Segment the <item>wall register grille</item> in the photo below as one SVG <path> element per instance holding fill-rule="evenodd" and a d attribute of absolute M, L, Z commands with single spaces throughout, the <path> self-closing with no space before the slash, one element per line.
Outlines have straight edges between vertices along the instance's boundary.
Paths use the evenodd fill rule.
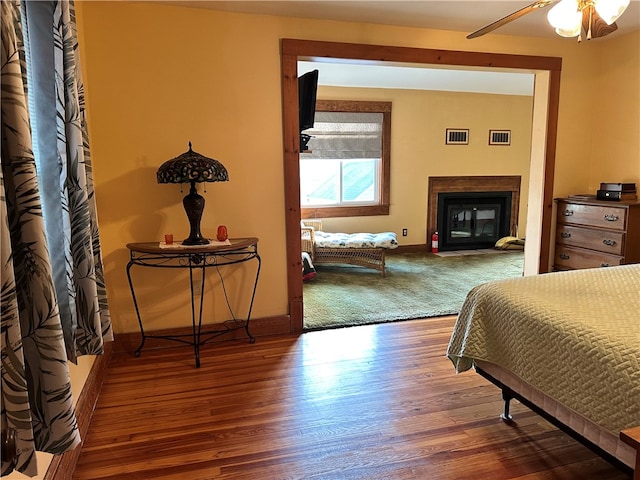
<path fill-rule="evenodd" d="M 446 144 L 451 145 L 451 144 L 456 145 L 465 145 L 469 143 L 469 129 L 446 129 Z"/>
<path fill-rule="evenodd" d="M 511 130 L 489 130 L 489 145 L 510 145 L 511 139 Z"/>

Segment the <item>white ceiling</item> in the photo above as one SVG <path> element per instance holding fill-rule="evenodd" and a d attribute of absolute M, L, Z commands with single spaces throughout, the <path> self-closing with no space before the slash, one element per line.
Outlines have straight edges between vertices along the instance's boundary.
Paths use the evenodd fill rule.
<path fill-rule="evenodd" d="M 467 34 L 472 32 L 530 4 L 534 0 L 499 0 L 495 1 L 473 0 L 449 0 L 445 1 L 419 0 L 408 1 L 396 0 L 359 0 L 353 1 L 331 0 L 298 0 L 284 1 L 266 0 L 258 1 L 230 0 L 224 1 L 210 0 L 190 1 L 165 1 L 189 7 L 258 14 L 394 25 L 456 31 Z M 498 34 L 541 37 L 557 37 L 547 22 L 546 15 L 550 7 L 546 7 L 535 11 L 501 27 L 489 35 Z M 640 29 L 640 0 L 631 0 L 631 4 L 617 23 L 618 31 L 610 35 L 619 35 Z M 606 37 L 593 41 L 606 41 Z M 565 39 L 570 42 L 576 39 Z"/>
<path fill-rule="evenodd" d="M 331 0 L 296 0 L 284 1 L 268 0 L 256 1 L 234 0 L 221 1 L 213 0 L 150 0 L 155 2 L 198 8 L 245 13 L 393 25 L 457 31 L 464 36 L 530 4 L 533 0 L 507 0 L 489 1 L 449 0 L 445 1 L 359 0 L 353 1 Z M 323 85 L 418 89 L 523 95 L 533 95 L 533 74 L 442 69 L 413 65 L 374 66 L 351 65 L 343 61 L 339 63 L 324 63 L 299 62 L 299 74 L 316 68 L 320 70 L 319 83 Z M 550 7 L 538 9 L 501 27 L 488 35 L 498 34 L 550 38 L 556 38 L 561 41 L 576 42 L 575 38 L 559 38 L 547 22 L 546 15 Z M 617 22 L 618 30 L 606 37 L 593 40 L 599 42 L 640 29 L 640 0 L 631 0 L 631 4 Z"/>

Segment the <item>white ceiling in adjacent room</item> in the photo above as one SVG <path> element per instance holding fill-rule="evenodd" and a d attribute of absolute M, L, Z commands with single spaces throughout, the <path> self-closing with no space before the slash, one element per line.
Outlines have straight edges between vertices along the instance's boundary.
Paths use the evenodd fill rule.
<path fill-rule="evenodd" d="M 315 69 L 320 72 L 318 81 L 319 85 L 357 87 L 431 90 L 533 96 L 534 77 L 533 73 L 522 73 L 436 68 L 418 65 L 394 64 L 375 65 L 369 64 L 341 62 L 321 62 L 299 61 L 298 66 L 299 75 Z"/>

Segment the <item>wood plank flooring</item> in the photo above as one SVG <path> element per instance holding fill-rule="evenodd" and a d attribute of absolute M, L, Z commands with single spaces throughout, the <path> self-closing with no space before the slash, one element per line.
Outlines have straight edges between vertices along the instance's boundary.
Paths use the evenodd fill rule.
<path fill-rule="evenodd" d="M 250 479 L 314 479 L 347 480 L 532 479 L 629 480 L 631 476 L 619 470 L 515 401 L 511 409 L 517 425 L 509 427 L 498 419 L 502 406 L 500 390 L 472 371 L 457 375 L 445 353 L 454 318 L 448 317 L 312 332 L 299 336 L 261 337 L 252 346 L 243 340 L 207 345 L 201 351 L 202 367 L 196 370 L 190 346 L 144 350 L 138 359 L 126 353 L 114 355 L 74 476 L 76 480 L 154 479 L 167 480 Z"/>

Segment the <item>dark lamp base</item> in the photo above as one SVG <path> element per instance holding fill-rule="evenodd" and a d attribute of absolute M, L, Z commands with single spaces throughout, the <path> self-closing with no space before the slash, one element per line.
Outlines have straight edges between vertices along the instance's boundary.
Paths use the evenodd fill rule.
<path fill-rule="evenodd" d="M 190 237 L 182 241 L 182 245 L 188 245 L 186 246 L 195 245 L 208 245 L 210 242 L 210 240 L 206 238 L 202 237 L 197 238 L 199 237 L 192 238 Z"/>
<path fill-rule="evenodd" d="M 183 198 L 183 203 L 190 225 L 190 232 L 189 237 L 182 242 L 183 245 L 206 245 L 210 243 L 208 239 L 202 236 L 200 229 L 200 225 L 202 214 L 204 209 L 205 201 L 204 197 L 198 194 L 196 188 L 195 183 L 193 180 L 191 183 L 190 193 Z"/>

